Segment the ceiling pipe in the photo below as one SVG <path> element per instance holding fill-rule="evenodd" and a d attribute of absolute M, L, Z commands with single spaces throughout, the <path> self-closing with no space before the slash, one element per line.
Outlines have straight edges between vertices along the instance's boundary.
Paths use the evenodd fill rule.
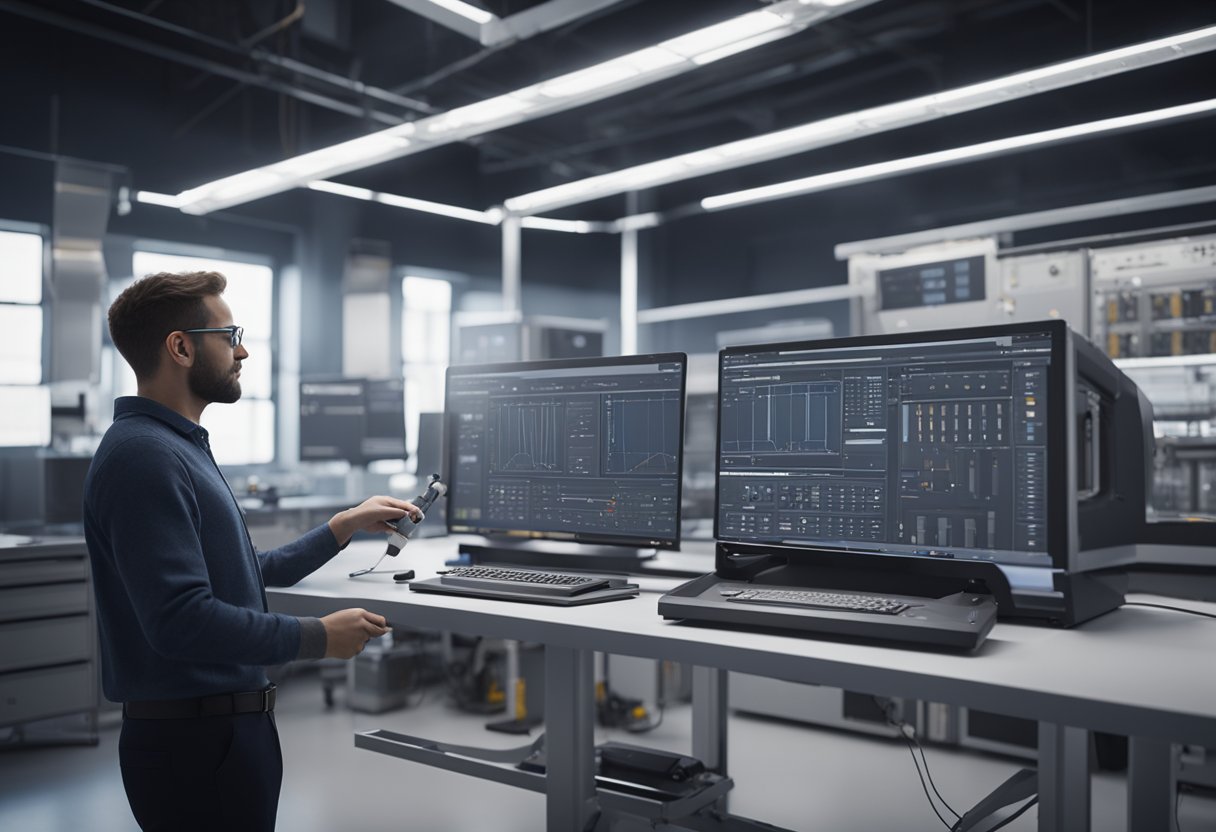
<path fill-rule="evenodd" d="M 259 47 L 249 47 L 232 43 L 197 31 L 101 0 L 79 0 L 85 4 L 194 41 L 198 43 L 290 72 L 294 72 L 353 93 L 422 113 L 433 114 L 438 109 L 417 99 L 395 93 L 378 87 L 366 85 L 357 80 L 311 66 L 294 59 L 278 55 Z M 261 40 L 260 36 L 256 35 L 242 42 L 251 45 Z M 297 12 L 275 25 L 280 27 Z M 302 16 L 303 2 L 296 7 Z"/>
<path fill-rule="evenodd" d="M 290 96 L 306 102 L 360 119 L 369 118 L 385 125 L 396 126 L 407 121 L 404 117 L 352 104 L 324 95 L 301 89 L 285 82 L 242 70 L 108 29 L 97 25 L 83 22 L 15 0 L 0 0 L 0 11 L 7 11 L 11 13 L 148 54 L 153 56 Z"/>

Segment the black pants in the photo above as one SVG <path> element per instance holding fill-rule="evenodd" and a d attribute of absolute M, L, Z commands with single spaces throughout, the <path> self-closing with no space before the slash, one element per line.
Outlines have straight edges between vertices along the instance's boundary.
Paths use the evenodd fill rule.
<path fill-rule="evenodd" d="M 203 832 L 247 830 L 251 832 L 268 832 L 274 829 L 282 775 L 282 755 L 272 713 L 252 713 L 229 716 L 158 720 L 124 718 L 119 744 L 119 756 L 125 790 L 136 820 L 144 832 Z"/>

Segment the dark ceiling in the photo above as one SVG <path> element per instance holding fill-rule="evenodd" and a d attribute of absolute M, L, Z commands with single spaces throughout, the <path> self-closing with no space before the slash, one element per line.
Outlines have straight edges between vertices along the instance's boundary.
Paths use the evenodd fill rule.
<path fill-rule="evenodd" d="M 762 6 L 753 0 L 625 0 L 553 31 L 490 51 L 387 0 L 207 0 L 0 0 L 0 50 L 9 69 L 0 96 L 5 116 L 0 122 L 0 166 L 13 164 L 13 149 L 60 154 L 123 166 L 137 188 L 172 193 L 226 175 L 551 77 Z M 339 177 L 355 185 L 480 208 L 520 193 L 714 144 L 1212 24 L 1216 19 L 1216 3 L 1185 0 L 886 0 L 796 35 L 639 90 L 482 137 Z M 722 191 L 1025 132 L 1192 101 L 1216 95 L 1216 56 L 1204 55 L 776 161 L 663 187 L 648 196 L 649 205 L 670 209 Z M 1216 184 L 1212 117 L 1036 153 L 1017 163 L 1020 179 L 1076 192 L 1076 201 L 1110 191 L 1112 170 L 1142 191 L 1177 184 Z M 558 212 L 578 217 L 615 217 L 624 213 L 622 197 Z M 980 180 L 1009 175 L 1009 160 L 969 164 L 965 177 Z M 504 17 L 539 3 L 517 0 L 482 0 L 480 5 Z M 357 82 L 380 91 L 358 91 Z"/>

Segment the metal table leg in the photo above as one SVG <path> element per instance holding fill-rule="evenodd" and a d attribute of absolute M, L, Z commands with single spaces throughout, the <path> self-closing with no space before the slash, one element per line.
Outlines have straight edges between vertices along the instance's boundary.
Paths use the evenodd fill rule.
<path fill-rule="evenodd" d="M 545 718 L 547 771 L 546 776 L 546 828 L 552 832 L 579 832 L 587 828 L 596 815 L 594 757 L 594 677 L 593 652 L 547 645 L 545 657 Z"/>
<path fill-rule="evenodd" d="M 1163 741 L 1132 737 L 1129 741 L 1128 791 L 1128 830 L 1150 829 L 1175 830 L 1178 746 Z"/>
<path fill-rule="evenodd" d="M 727 766 L 728 734 L 727 728 L 729 675 L 727 671 L 714 668 L 694 666 L 692 670 L 692 755 L 703 762 L 707 769 L 728 776 Z M 724 795 L 716 804 L 719 811 L 728 812 L 729 795 Z"/>
<path fill-rule="evenodd" d="M 1039 832 L 1084 832 L 1090 829 L 1090 790 L 1089 731 L 1051 723 L 1040 723 L 1038 732 L 1039 786 Z"/>
<path fill-rule="evenodd" d="M 692 731 L 692 755 L 704 763 L 707 769 L 727 775 L 727 721 L 728 699 L 728 671 L 698 666 L 693 668 L 692 687 L 693 720 Z"/>

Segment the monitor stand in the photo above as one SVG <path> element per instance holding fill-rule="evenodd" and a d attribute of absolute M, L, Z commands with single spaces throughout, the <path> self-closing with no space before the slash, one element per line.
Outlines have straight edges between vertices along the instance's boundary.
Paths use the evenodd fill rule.
<path fill-rule="evenodd" d="M 525 541 L 503 540 L 489 540 L 484 544 L 460 543 L 458 549 L 460 565 L 503 565 L 579 571 L 636 573 L 646 571 L 643 564 L 657 555 L 656 549 L 592 545 L 562 541 L 529 540 Z"/>

